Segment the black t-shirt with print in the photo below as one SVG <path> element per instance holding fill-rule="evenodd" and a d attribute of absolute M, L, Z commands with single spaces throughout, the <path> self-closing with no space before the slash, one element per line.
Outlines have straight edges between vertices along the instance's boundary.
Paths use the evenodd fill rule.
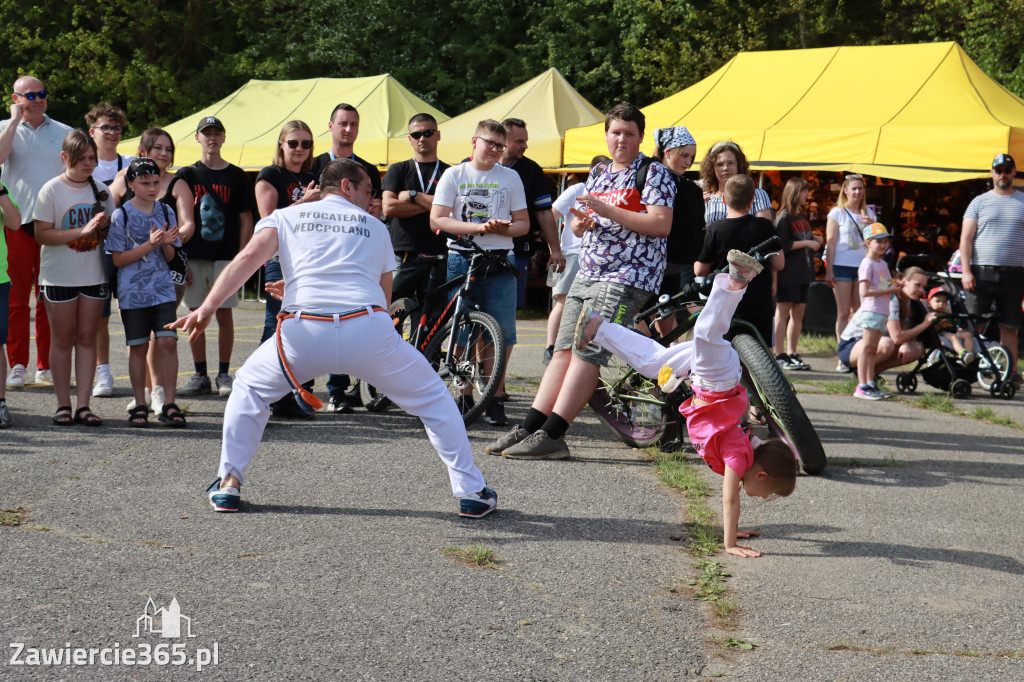
<path fill-rule="evenodd" d="M 437 235 L 429 226 L 429 211 L 405 218 L 391 218 L 387 221 L 394 251 L 421 253 L 433 255 L 444 254 L 447 249 L 445 236 Z M 430 162 L 416 162 L 414 158 L 391 165 L 383 178 L 382 189 L 399 195 L 402 191 L 415 190 L 431 196 L 435 193 L 437 183 L 443 174 L 450 166 L 442 161 Z"/>
<path fill-rule="evenodd" d="M 271 165 L 262 169 L 257 176 L 257 183 L 261 180 L 267 181 L 277 192 L 278 198 L 276 208 L 285 208 L 301 199 L 310 182 L 318 182 L 316 177 L 312 171 L 301 171 L 297 173 L 292 172 L 285 168 L 275 165 Z"/>
<path fill-rule="evenodd" d="M 792 251 L 792 246 L 795 241 L 812 240 L 813 232 L 809 223 L 803 215 L 794 215 L 783 209 L 778 215 L 776 221 L 776 230 L 782 242 L 782 247 L 785 258 L 785 268 L 777 273 L 777 284 L 781 287 L 797 286 L 808 284 L 814 280 L 814 271 L 812 257 L 813 251 L 807 247 Z"/>
<path fill-rule="evenodd" d="M 517 257 L 522 258 L 528 257 L 531 250 L 531 243 L 543 240 L 540 225 L 537 219 L 537 198 L 549 196 L 547 207 L 538 210 L 549 210 L 551 205 L 551 189 L 541 167 L 534 161 L 523 156 L 510 167 L 519 174 L 524 187 L 530 224 L 527 234 L 513 238 L 514 252 Z"/>
<path fill-rule="evenodd" d="M 239 252 L 241 235 L 239 217 L 244 212 L 257 213 L 253 186 L 245 172 L 240 168 L 231 164 L 221 170 L 211 170 L 198 160 L 195 164 L 181 168 L 177 173 L 190 187 L 194 196 L 194 219 L 196 227 L 193 237 L 182 247 L 190 260 L 231 260 Z"/>

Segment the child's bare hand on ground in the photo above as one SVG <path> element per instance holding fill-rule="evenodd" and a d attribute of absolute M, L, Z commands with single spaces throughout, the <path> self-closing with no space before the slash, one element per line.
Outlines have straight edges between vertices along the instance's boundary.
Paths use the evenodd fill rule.
<path fill-rule="evenodd" d="M 737 530 L 736 536 L 737 538 L 746 539 L 753 537 L 760 537 L 759 532 L 755 531 L 749 531 Z"/>
<path fill-rule="evenodd" d="M 744 558 L 758 558 L 762 554 L 749 547 L 736 545 L 736 546 L 726 548 L 726 553 L 732 555 Z"/>

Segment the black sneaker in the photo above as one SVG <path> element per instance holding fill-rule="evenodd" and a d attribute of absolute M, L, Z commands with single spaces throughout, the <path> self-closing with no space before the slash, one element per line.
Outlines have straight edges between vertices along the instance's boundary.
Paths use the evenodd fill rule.
<path fill-rule="evenodd" d="M 352 401 L 343 394 L 338 394 L 329 396 L 328 408 L 335 413 L 346 414 L 351 414 L 353 411 Z"/>
<path fill-rule="evenodd" d="M 791 360 L 787 354 L 783 353 L 776 356 L 776 361 L 780 368 L 784 369 L 792 369 Z"/>
<path fill-rule="evenodd" d="M 314 418 L 314 414 L 305 412 L 299 407 L 293 394 L 289 394 L 278 401 L 270 405 L 272 415 L 277 418 L 296 419 L 309 420 Z"/>
<path fill-rule="evenodd" d="M 483 420 L 493 426 L 508 426 L 508 421 L 505 413 L 503 401 L 495 399 L 487 406 Z"/>
<path fill-rule="evenodd" d="M 811 370 L 811 366 L 802 360 L 798 354 L 794 353 L 789 355 L 789 364 L 791 369 L 801 371 Z"/>

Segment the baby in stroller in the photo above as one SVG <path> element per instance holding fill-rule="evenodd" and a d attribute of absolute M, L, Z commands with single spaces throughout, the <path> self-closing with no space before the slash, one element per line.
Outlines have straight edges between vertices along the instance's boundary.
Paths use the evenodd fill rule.
<path fill-rule="evenodd" d="M 977 324 L 991 320 L 992 313 L 976 316 L 968 314 L 955 274 L 940 271 L 934 276 L 941 284 L 928 291 L 928 307 L 941 316 L 933 326 L 919 337 L 925 347 L 925 353 L 911 371 L 900 372 L 896 379 L 897 390 L 901 393 L 916 391 L 918 374 L 932 387 L 948 392 L 952 398 L 961 399 L 970 397 L 974 380 L 993 396 L 1009 400 L 1015 396 L 1016 388 L 1011 380 L 1010 353 L 1006 346 L 985 340 Z"/>
<path fill-rule="evenodd" d="M 941 316 L 934 326 L 944 345 L 951 347 L 957 354 L 964 366 L 971 366 L 975 359 L 973 333 L 953 320 L 950 302 L 950 293 L 941 286 L 930 289 L 927 296 L 929 308 L 934 312 Z"/>

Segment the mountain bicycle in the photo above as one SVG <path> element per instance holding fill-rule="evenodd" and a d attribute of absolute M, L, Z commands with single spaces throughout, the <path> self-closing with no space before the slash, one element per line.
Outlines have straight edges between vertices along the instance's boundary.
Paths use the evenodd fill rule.
<path fill-rule="evenodd" d="M 619 358 L 613 356 L 589 402 L 593 410 L 621 441 L 633 447 L 661 446 L 663 450 L 671 451 L 682 446 L 685 421 L 679 413 L 679 406 L 692 395 L 689 381 L 684 381 L 674 392 L 664 395 L 655 380 L 646 378 Z M 826 468 L 827 459 L 817 433 L 799 402 L 791 384 L 779 366 L 771 350 L 753 324 L 733 317 L 730 333 L 732 345 L 738 355 L 743 368 L 742 384 L 748 391 L 751 406 L 771 436 L 783 439 L 796 453 L 805 472 L 816 476 Z M 714 274 L 700 283 L 689 284 L 674 296 L 662 295 L 655 306 L 636 314 L 633 326 L 649 329 L 652 338 L 666 346 L 678 339 L 694 327 L 699 311 L 691 314 L 664 336 L 658 335 L 654 322 L 671 317 L 702 301 L 710 292 Z M 761 261 L 782 245 L 776 236 L 747 252 Z"/>
<path fill-rule="evenodd" d="M 507 269 L 518 277 L 519 273 L 507 259 L 507 250 L 485 250 L 470 239 L 461 237 L 452 243 L 470 253 L 468 272 L 445 281 L 447 255 L 439 255 L 430 271 L 422 303 L 414 298 L 403 298 L 393 302 L 390 311 L 397 332 L 424 354 L 446 384 L 459 407 L 467 426 L 482 415 L 493 398 L 504 375 L 507 357 L 505 340 L 496 319 L 481 310 L 474 298 L 475 283 L 483 277 L 499 268 Z M 360 397 L 367 410 L 380 412 L 392 405 L 390 399 L 365 382 L 360 382 Z M 456 296 L 451 297 L 450 292 L 457 288 Z"/>

